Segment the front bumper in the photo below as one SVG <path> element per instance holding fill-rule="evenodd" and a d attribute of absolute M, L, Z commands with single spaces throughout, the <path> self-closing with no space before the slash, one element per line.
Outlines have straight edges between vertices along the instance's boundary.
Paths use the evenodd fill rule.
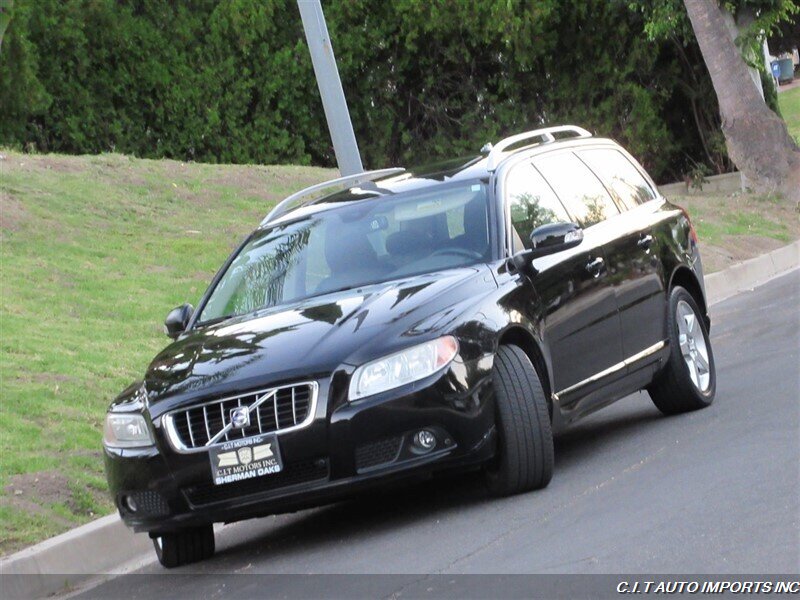
<path fill-rule="evenodd" d="M 473 466 L 489 460 L 494 454 L 494 407 L 490 381 L 490 364 L 483 360 L 469 365 L 455 363 L 445 373 L 417 383 L 349 404 L 334 379 L 320 380 L 320 398 L 314 420 L 305 428 L 279 435 L 279 445 L 284 469 L 279 473 L 222 485 L 213 485 L 208 452 L 177 453 L 168 442 L 158 417 L 152 419 L 157 445 L 149 449 L 104 450 L 109 485 L 122 520 L 137 531 L 161 532 L 212 522 L 228 522 L 298 510 L 335 501 L 366 489 L 412 478 L 425 478 L 435 471 Z M 413 435 L 422 428 L 435 432 L 436 444 L 430 452 L 422 453 L 412 443 Z M 128 498 L 133 499 L 136 511 L 130 510 Z"/>

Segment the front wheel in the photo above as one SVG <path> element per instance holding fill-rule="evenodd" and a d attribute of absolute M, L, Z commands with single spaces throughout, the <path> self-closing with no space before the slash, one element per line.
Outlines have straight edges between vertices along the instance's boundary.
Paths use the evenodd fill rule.
<path fill-rule="evenodd" d="M 496 411 L 496 425 L 498 437 L 498 452 L 492 463 L 487 467 L 486 476 L 489 489 L 494 495 L 505 496 L 546 487 L 552 478 L 554 458 L 553 443 L 548 405 L 539 377 L 531 361 L 520 347 L 512 345 L 504 345 L 499 348 L 495 358 L 493 377 Z"/>
<path fill-rule="evenodd" d="M 173 568 L 207 559 L 213 556 L 215 548 L 213 525 L 209 525 L 164 533 L 152 539 L 159 562 L 166 568 Z"/>
<path fill-rule="evenodd" d="M 667 329 L 669 337 L 670 355 L 666 365 L 647 390 L 657 408 L 666 415 L 676 414 L 705 408 L 711 404 L 715 396 L 716 380 L 714 357 L 706 325 L 698 306 L 691 294 L 684 288 L 677 286 L 670 293 L 667 317 Z"/>

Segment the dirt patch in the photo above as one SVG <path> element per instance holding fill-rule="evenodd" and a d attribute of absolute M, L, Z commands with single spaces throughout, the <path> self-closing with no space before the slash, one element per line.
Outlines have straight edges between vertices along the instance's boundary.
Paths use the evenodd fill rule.
<path fill-rule="evenodd" d="M 208 184 L 236 188 L 240 196 L 260 198 L 266 201 L 275 201 L 282 200 L 288 193 L 292 193 L 306 187 L 338 176 L 337 172 L 329 169 L 311 168 L 292 169 L 288 168 L 278 168 L 267 166 L 236 166 L 230 165 L 224 172 L 210 179 Z M 290 182 L 295 189 L 278 191 L 272 191 L 276 183 L 285 184 Z"/>
<path fill-rule="evenodd" d="M 11 172 L 39 172 L 43 170 L 49 170 L 61 173 L 82 173 L 88 171 L 86 161 L 80 158 L 82 157 L 58 155 L 44 155 L 26 154 L 28 155 L 14 155 L 13 160 L 8 155 L 3 162 L 2 168 Z"/>
<path fill-rule="evenodd" d="M 72 500 L 72 493 L 68 485 L 68 477 L 59 471 L 52 470 L 10 476 L 10 483 L 4 488 L 7 495 L 5 500 L 14 505 L 37 505 L 41 508 L 53 504 L 64 503 L 69 504 Z"/>
<path fill-rule="evenodd" d="M 213 277 L 213 273 L 202 271 L 196 271 L 189 275 L 189 279 L 205 283 L 210 283 Z"/>
<path fill-rule="evenodd" d="M 213 206 L 215 201 L 219 199 L 220 195 L 219 192 L 213 190 L 205 189 L 201 192 L 197 192 L 178 186 L 174 188 L 175 195 L 181 200 L 189 203 L 197 207 L 204 208 L 209 208 Z"/>
<path fill-rule="evenodd" d="M 162 274 L 167 273 L 172 271 L 172 268 L 167 266 L 161 265 L 149 265 L 145 267 L 145 272 L 152 274 Z"/>
<path fill-rule="evenodd" d="M 38 161 L 40 168 L 42 168 L 55 171 L 59 173 L 82 173 L 86 171 L 85 163 L 79 162 L 71 157 L 49 156 L 44 156 Z"/>
<path fill-rule="evenodd" d="M 722 270 L 735 264 L 766 253 L 784 246 L 785 242 L 769 238 L 754 236 L 728 236 L 718 245 L 703 244 L 701 239 L 700 247 L 705 274 Z"/>
<path fill-rule="evenodd" d="M 0 192 L 0 229 L 14 232 L 19 230 L 23 223 L 29 220 L 30 214 L 20 201 L 7 192 Z"/>
<path fill-rule="evenodd" d="M 162 159 L 157 161 L 157 167 L 162 171 L 164 175 L 170 176 L 185 175 L 195 166 L 202 163 L 185 162 L 167 159 Z"/>
<path fill-rule="evenodd" d="M 57 384 L 74 381 L 74 377 L 68 375 L 53 373 L 40 372 L 35 374 L 18 376 L 16 380 L 39 384 L 44 384 L 48 385 L 53 384 Z"/>
<path fill-rule="evenodd" d="M 76 517 L 83 516 L 94 517 L 94 512 L 85 508 L 85 503 L 76 498 L 70 486 L 68 477 L 62 472 L 55 470 L 49 470 L 10 476 L 10 483 L 4 488 L 5 496 L 0 497 L 0 502 L 4 505 L 31 513 L 44 514 L 49 518 L 67 524 L 71 524 L 68 519 L 53 513 L 51 506 L 60 504 L 66 506 Z M 87 487 L 86 492 L 91 496 L 95 498 L 95 490 Z"/>

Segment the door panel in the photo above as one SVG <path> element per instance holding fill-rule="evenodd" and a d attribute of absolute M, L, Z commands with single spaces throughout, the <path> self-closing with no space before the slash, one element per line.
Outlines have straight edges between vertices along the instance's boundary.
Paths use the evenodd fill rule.
<path fill-rule="evenodd" d="M 602 247 L 589 231 L 581 245 L 572 250 L 535 260 L 533 264 L 537 272 L 533 279 L 533 284 L 545 308 L 544 337 L 550 352 L 553 374 L 553 390 L 557 393 L 581 383 L 621 362 L 622 356 L 619 318 L 614 291 L 608 284 L 607 261 Z M 571 404 L 571 398 L 564 397 L 563 408 Z M 599 263 L 599 268 L 595 271 L 588 266 Z"/>
<path fill-rule="evenodd" d="M 571 220 L 586 226 L 583 243 L 572 249 L 534 260 L 535 273 L 530 280 L 544 308 L 543 339 L 550 355 L 553 375 L 552 388 L 555 393 L 575 386 L 622 361 L 620 325 L 614 291 L 610 286 L 601 223 L 593 226 L 605 212 L 617 210 L 604 188 L 587 167 L 569 152 L 520 163 L 511 168 L 505 180 L 505 198 L 507 221 L 511 230 L 511 248 L 521 242 L 528 248 L 528 236 L 535 227 L 552 222 Z M 576 173 L 576 167 L 584 171 Z"/>
<path fill-rule="evenodd" d="M 613 193 L 618 203 L 625 211 L 607 222 L 608 238 L 606 250 L 609 261 L 609 276 L 613 286 L 620 315 L 623 351 L 626 358 L 633 356 L 663 340 L 663 325 L 666 297 L 658 256 L 658 242 L 654 226 L 659 218 L 657 196 L 650 183 L 630 158 L 615 148 L 597 148 L 577 151 L 578 155 Z"/>
<path fill-rule="evenodd" d="M 664 314 L 666 297 L 658 256 L 658 244 L 649 218 L 652 214 L 645 206 L 617 217 L 615 225 L 616 233 L 606 246 L 609 262 L 609 274 L 620 315 L 623 351 L 626 358 L 641 352 L 664 339 Z"/>

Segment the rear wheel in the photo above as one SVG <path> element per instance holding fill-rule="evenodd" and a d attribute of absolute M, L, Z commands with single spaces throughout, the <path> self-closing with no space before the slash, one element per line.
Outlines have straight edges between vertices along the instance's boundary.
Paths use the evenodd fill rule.
<path fill-rule="evenodd" d="M 213 556 L 215 548 L 213 525 L 209 525 L 181 530 L 162 534 L 157 537 L 153 537 L 153 542 L 159 562 L 166 568 L 173 568 L 207 559 Z"/>
<path fill-rule="evenodd" d="M 670 294 L 667 318 L 667 325 L 670 347 L 670 354 L 666 366 L 647 389 L 656 407 L 664 414 L 671 415 L 705 408 L 711 404 L 715 394 L 716 382 L 714 358 L 707 327 L 695 300 L 686 289 L 676 286 Z"/>
<path fill-rule="evenodd" d="M 495 358 L 493 376 L 496 410 L 496 425 L 498 437 L 498 453 L 494 460 L 487 468 L 486 476 L 489 489 L 495 495 L 504 496 L 546 487 L 552 478 L 554 458 L 553 453 L 553 443 L 548 405 L 540 379 L 528 356 L 518 346 L 504 345 L 499 348 Z"/>

